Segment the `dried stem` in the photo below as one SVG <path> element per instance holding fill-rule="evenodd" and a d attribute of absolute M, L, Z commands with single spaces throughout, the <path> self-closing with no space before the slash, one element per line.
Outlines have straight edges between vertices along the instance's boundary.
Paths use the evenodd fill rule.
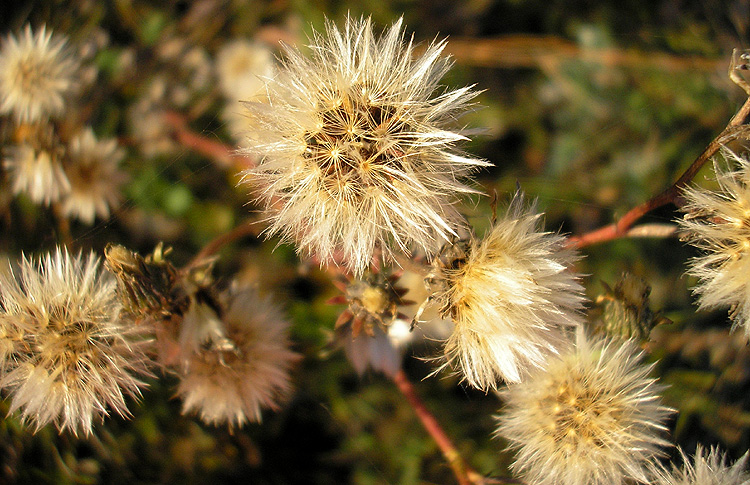
<path fill-rule="evenodd" d="M 725 128 L 706 148 L 680 177 L 677 181 L 661 193 L 649 200 L 633 208 L 614 223 L 579 236 L 570 237 L 567 243 L 571 246 L 580 248 L 588 245 L 611 240 L 626 236 L 631 227 L 644 215 L 658 208 L 675 201 L 682 192 L 683 187 L 689 183 L 708 160 L 718 152 L 720 148 L 730 141 L 750 134 L 750 127 L 744 124 L 750 113 L 750 96 L 745 102 Z M 730 78 L 741 87 L 750 95 L 750 87 L 736 72 L 736 53 L 734 53 L 730 67 Z"/>
<path fill-rule="evenodd" d="M 469 466 L 460 455 L 452 442 L 433 415 L 426 407 L 417 394 L 415 389 L 402 369 L 391 377 L 400 391 L 406 398 L 416 413 L 425 429 L 436 443 L 451 467 L 460 485 L 481 484 L 518 484 L 523 483 L 512 479 L 503 479 L 485 478 Z"/>
<path fill-rule="evenodd" d="M 177 112 L 171 111 L 164 112 L 164 120 L 171 126 L 174 131 L 174 135 L 177 141 L 184 146 L 193 150 L 209 158 L 215 162 L 217 166 L 223 169 L 228 169 L 233 168 L 238 170 L 242 170 L 254 167 L 256 163 L 253 158 L 240 154 L 234 149 L 221 142 L 209 139 L 191 130 L 188 125 L 188 119 L 183 115 Z"/>

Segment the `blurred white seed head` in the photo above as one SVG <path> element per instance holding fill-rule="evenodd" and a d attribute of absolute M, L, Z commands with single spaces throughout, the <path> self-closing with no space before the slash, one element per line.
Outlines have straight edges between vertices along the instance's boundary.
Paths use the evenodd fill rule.
<path fill-rule="evenodd" d="M 581 338 L 578 347 L 550 360 L 546 369 L 536 369 L 523 383 L 511 385 L 500 394 L 505 403 L 499 418 L 496 434 L 508 440 L 511 448 L 518 451 L 512 467 L 525 481 L 539 485 L 617 485 L 634 481 L 648 483 L 646 473 L 649 460 L 659 453 L 659 447 L 670 445 L 662 436 L 665 430 L 664 422 L 672 411 L 661 404 L 659 394 L 664 387 L 648 376 L 651 366 L 641 365 L 641 353 L 634 342 L 621 340 L 588 340 Z"/>
<path fill-rule="evenodd" d="M 275 63 L 273 55 L 270 49 L 260 43 L 243 39 L 237 39 L 226 44 L 217 52 L 216 71 L 222 93 L 228 102 L 222 113 L 223 119 L 227 122 L 229 133 L 234 136 L 242 147 L 248 148 L 245 133 L 252 129 L 251 121 L 248 117 L 243 106 L 237 101 L 257 101 L 261 102 L 266 100 L 264 87 L 267 79 L 273 78 L 275 70 Z"/>
<path fill-rule="evenodd" d="M 730 467 L 727 463 L 726 456 L 715 447 L 711 447 L 708 452 L 699 444 L 692 464 L 682 449 L 679 450 L 683 461 L 683 467 L 679 468 L 674 466 L 670 470 L 660 464 L 651 467 L 651 485 L 750 485 L 750 473 L 746 471 L 749 454 L 745 454 Z"/>
<path fill-rule="evenodd" d="M 455 366 L 470 385 L 483 390 L 496 389 L 498 381 L 519 382 L 529 370 L 544 366 L 546 360 L 569 344 L 564 328 L 578 325 L 582 320 L 580 312 L 584 302 L 583 289 L 570 267 L 578 258 L 575 251 L 566 247 L 564 237 L 542 230 L 542 215 L 537 213 L 534 206 L 525 207 L 522 196 L 517 194 L 507 210 L 483 239 L 458 242 L 445 247 L 443 253 L 433 261 L 433 270 L 426 282 L 433 292 L 432 299 L 438 304 L 442 318 L 452 318 L 454 328 L 445 345 L 446 366 Z"/>
<path fill-rule="evenodd" d="M 697 187 L 688 187 L 683 191 L 687 204 L 683 209 L 687 214 L 679 222 L 691 244 L 702 250 L 703 254 L 693 259 L 687 273 L 698 278 L 698 283 L 692 291 L 699 296 L 699 305 L 703 310 L 729 306 L 734 325 L 742 327 L 750 337 L 750 161 L 726 149 L 723 153 L 726 160 L 726 166 L 714 159 L 714 166 L 718 190 L 710 190 Z"/>
<path fill-rule="evenodd" d="M 125 174 L 119 170 L 118 166 L 125 153 L 118 145 L 116 139 L 97 140 L 91 128 L 86 128 L 71 140 L 68 146 L 68 162 L 64 168 L 70 185 L 70 191 L 62 198 L 61 207 L 64 215 L 77 218 L 87 224 L 92 224 L 96 216 L 105 219 L 109 217 L 111 210 L 119 205 L 121 196 L 120 189 L 126 178 Z"/>
<path fill-rule="evenodd" d="M 63 113 L 69 96 L 77 90 L 80 64 L 67 44 L 67 39 L 53 34 L 43 26 L 35 33 L 28 24 L 18 37 L 11 34 L 4 40 L 0 49 L 0 113 L 11 114 L 21 123 L 33 123 L 40 122 Z"/>
<path fill-rule="evenodd" d="M 258 42 L 242 39 L 236 39 L 226 44 L 217 52 L 216 61 L 216 72 L 223 95 L 228 99 L 235 101 L 251 99 L 264 88 L 266 78 L 272 77 L 274 72 L 274 58 L 271 50 Z"/>
<path fill-rule="evenodd" d="M 186 316 L 180 342 L 185 346 L 182 373 L 178 393 L 183 400 L 183 413 L 197 412 L 204 422 L 215 425 L 226 423 L 230 428 L 243 426 L 246 422 L 260 422 L 262 408 L 277 409 L 279 401 L 291 390 L 290 369 L 299 356 L 291 351 L 287 332 L 288 324 L 271 301 L 260 297 L 254 289 L 246 287 L 230 289 L 223 304 L 223 310 L 195 300 Z"/>
<path fill-rule="evenodd" d="M 246 134 L 249 153 L 262 157 L 257 167 L 246 172 L 246 181 L 257 186 L 257 194 L 268 210 L 270 224 L 268 235 L 279 234 L 283 240 L 296 243 L 299 252 L 317 257 L 321 263 L 339 262 L 358 275 L 369 266 L 377 249 L 387 262 L 398 252 L 408 253 L 416 247 L 431 255 L 465 223 L 454 207 L 457 194 L 474 192 L 459 180 L 487 162 L 465 156 L 455 146 L 466 138 L 452 127 L 477 94 L 468 87 L 451 91 L 439 87 L 439 81 L 452 62 L 440 55 L 446 42 L 431 43 L 420 57 L 414 57 L 414 44 L 403 34 L 401 19 L 376 37 L 369 19 L 348 19 L 342 31 L 328 21 L 325 36 L 314 35 L 309 59 L 293 48 L 286 48 L 286 57 L 278 75 L 266 85 L 267 101 L 246 103 L 249 129 Z"/>
<path fill-rule="evenodd" d="M 4 166 L 8 172 L 14 194 L 26 194 L 34 203 L 48 205 L 58 201 L 71 190 L 71 185 L 60 161 L 58 154 L 54 151 L 43 149 L 39 149 L 27 144 L 21 144 L 9 148 L 5 151 Z"/>
<path fill-rule="evenodd" d="M 11 396 L 10 412 L 19 410 L 23 420 L 31 422 L 38 429 L 53 421 L 60 431 L 67 430 L 89 434 L 95 421 L 102 420 L 112 411 L 121 416 L 127 416 L 126 397 L 139 397 L 143 384 L 139 376 L 148 375 L 150 362 L 144 351 L 148 342 L 142 337 L 142 330 L 123 318 L 114 279 L 100 268 L 99 260 L 93 253 L 87 257 L 69 255 L 65 250 L 58 250 L 37 260 L 23 258 L 16 273 L 0 274 L 0 325 L 3 329 L 3 339 L 11 335 L 15 340 L 12 350 L 6 354 L 0 384 Z"/>

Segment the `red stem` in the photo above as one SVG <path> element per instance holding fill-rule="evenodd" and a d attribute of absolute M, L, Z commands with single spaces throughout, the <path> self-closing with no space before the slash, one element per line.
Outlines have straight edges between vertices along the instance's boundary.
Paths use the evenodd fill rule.
<path fill-rule="evenodd" d="M 750 96 L 718 137 L 712 140 L 706 148 L 680 177 L 677 181 L 661 193 L 649 200 L 633 208 L 615 222 L 580 236 L 573 236 L 568 239 L 568 245 L 579 248 L 593 244 L 619 238 L 625 236 L 630 228 L 642 217 L 651 211 L 675 201 L 682 192 L 683 188 L 691 181 L 702 167 L 712 156 L 716 154 L 723 145 L 747 130 L 740 128 L 750 113 Z"/>

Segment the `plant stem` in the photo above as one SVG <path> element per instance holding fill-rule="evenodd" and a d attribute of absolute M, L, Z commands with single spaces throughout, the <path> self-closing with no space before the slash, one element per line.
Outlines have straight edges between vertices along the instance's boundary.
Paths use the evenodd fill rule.
<path fill-rule="evenodd" d="M 219 168 L 226 169 L 234 168 L 240 170 L 251 168 L 255 166 L 255 160 L 251 157 L 239 154 L 236 150 L 221 142 L 209 139 L 191 130 L 188 126 L 188 119 L 183 115 L 174 111 L 168 111 L 164 113 L 164 120 L 171 126 L 174 131 L 174 135 L 178 142 L 184 146 L 193 150 L 213 160 Z"/>
<path fill-rule="evenodd" d="M 661 193 L 649 200 L 633 208 L 615 222 L 603 227 L 579 236 L 573 236 L 568 239 L 568 244 L 573 247 L 581 248 L 593 244 L 611 240 L 626 236 L 631 227 L 642 217 L 651 211 L 675 201 L 682 192 L 683 187 L 689 183 L 708 160 L 718 152 L 720 148 L 730 141 L 750 133 L 750 127 L 744 125 L 745 121 L 750 113 L 750 96 L 745 102 L 725 128 L 705 149 L 679 178 L 676 182 Z M 746 88 L 735 77 L 730 74 L 733 80 L 744 89 Z M 733 73 L 734 57 L 730 73 Z"/>
<path fill-rule="evenodd" d="M 403 370 L 399 370 L 392 378 L 397 387 L 407 399 L 417 415 L 425 429 L 430 435 L 438 446 L 451 467 L 460 485 L 467 485 L 472 484 L 485 483 L 484 478 L 468 466 L 458 452 L 450 439 L 446 434 L 434 416 L 426 407 L 418 396 L 414 387 L 409 380 Z"/>

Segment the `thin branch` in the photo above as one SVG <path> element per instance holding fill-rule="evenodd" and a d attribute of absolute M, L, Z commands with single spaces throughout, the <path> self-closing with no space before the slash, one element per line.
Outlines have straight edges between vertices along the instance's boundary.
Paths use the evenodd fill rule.
<path fill-rule="evenodd" d="M 415 389 L 402 369 L 392 376 L 392 378 L 397 387 L 409 402 L 426 430 L 438 446 L 451 467 L 460 485 L 481 484 L 519 484 L 523 483 L 512 479 L 497 479 L 484 477 L 470 467 L 460 455 L 452 442 L 433 415 L 426 407 L 417 394 Z"/>
<path fill-rule="evenodd" d="M 654 52 L 645 52 L 632 49 L 602 48 L 582 48 L 575 43 L 561 37 L 551 36 L 511 35 L 493 38 L 451 38 L 444 51 L 451 54 L 459 64 L 497 68 L 537 68 L 551 58 L 557 61 L 580 60 L 612 67 L 619 66 L 635 69 L 656 69 L 669 72 L 690 71 L 716 72 L 722 66 L 722 61 L 710 58 L 695 56 L 677 56 Z"/>
<path fill-rule="evenodd" d="M 742 106 L 724 129 L 706 148 L 680 177 L 677 181 L 661 193 L 649 200 L 633 208 L 614 223 L 579 236 L 573 236 L 568 239 L 568 245 L 579 248 L 597 243 L 611 240 L 626 236 L 631 227 L 641 218 L 648 213 L 658 208 L 673 202 L 681 195 L 683 189 L 695 176 L 707 161 L 719 151 L 721 147 L 730 141 L 750 134 L 750 127 L 744 124 L 750 114 L 750 97 L 748 97 Z M 736 54 L 734 52 L 730 66 L 730 78 L 741 87 L 750 95 L 750 87 L 736 72 Z"/>
<path fill-rule="evenodd" d="M 188 119 L 180 113 L 173 111 L 168 111 L 164 113 L 164 120 L 173 129 L 175 138 L 180 144 L 201 154 L 213 160 L 219 168 L 226 169 L 235 168 L 233 169 L 242 170 L 254 167 L 256 164 L 255 160 L 251 157 L 239 154 L 236 149 L 218 141 L 209 139 L 191 130 L 188 125 Z"/>

